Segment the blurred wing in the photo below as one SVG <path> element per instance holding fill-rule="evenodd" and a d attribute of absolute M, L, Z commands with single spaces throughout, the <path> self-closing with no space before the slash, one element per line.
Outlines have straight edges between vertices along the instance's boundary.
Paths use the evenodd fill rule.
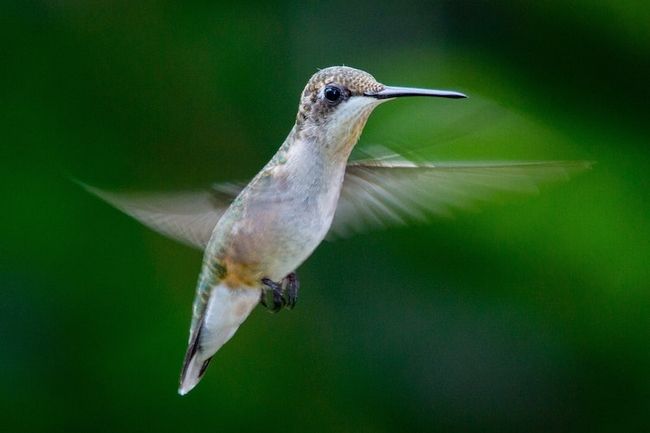
<path fill-rule="evenodd" d="M 241 189 L 238 185 L 229 184 L 215 185 L 212 191 L 204 191 L 148 194 L 144 193 L 116 193 L 106 191 L 81 183 L 84 188 L 108 203 L 132 217 L 151 229 L 188 246 L 203 250 L 211 237 L 212 231 L 218 221 L 231 202 Z"/>
<path fill-rule="evenodd" d="M 497 198 L 504 193 L 537 193 L 540 185 L 568 179 L 571 175 L 589 168 L 593 163 L 583 161 L 444 163 L 445 164 L 419 163 L 393 159 L 353 162 L 348 165 L 338 205 L 329 236 L 345 237 L 354 233 L 395 224 L 403 224 L 415 220 L 424 220 L 433 215 L 448 216 L 453 210 L 474 208 L 479 203 Z"/>

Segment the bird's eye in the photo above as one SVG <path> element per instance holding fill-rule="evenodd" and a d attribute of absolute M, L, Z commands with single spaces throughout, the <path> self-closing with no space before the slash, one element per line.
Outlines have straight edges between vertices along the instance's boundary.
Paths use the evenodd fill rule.
<path fill-rule="evenodd" d="M 342 92 L 340 88 L 336 86 L 330 85 L 324 88 L 324 96 L 327 101 L 331 103 L 336 103 L 340 101 L 342 94 Z"/>

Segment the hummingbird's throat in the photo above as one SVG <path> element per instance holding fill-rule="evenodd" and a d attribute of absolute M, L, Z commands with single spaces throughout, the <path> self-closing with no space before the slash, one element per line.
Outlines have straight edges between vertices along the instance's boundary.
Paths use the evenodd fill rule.
<path fill-rule="evenodd" d="M 347 161 L 352 150 L 358 141 L 369 117 L 373 110 L 379 103 L 373 100 L 366 101 L 367 98 L 358 98 L 362 101 L 351 101 L 350 107 L 334 114 L 328 123 L 327 130 L 322 144 L 331 156 L 337 158 L 341 158 Z"/>

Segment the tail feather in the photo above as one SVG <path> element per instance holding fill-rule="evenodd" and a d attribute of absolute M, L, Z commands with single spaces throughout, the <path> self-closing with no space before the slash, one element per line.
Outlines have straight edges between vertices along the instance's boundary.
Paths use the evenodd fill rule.
<path fill-rule="evenodd" d="M 178 391 L 180 395 L 185 395 L 195 387 L 199 383 L 203 376 L 212 357 L 202 361 L 194 355 L 184 365 Z"/>
<path fill-rule="evenodd" d="M 184 395 L 194 388 L 202 378 L 212 357 L 234 334 L 238 328 L 248 316 L 260 299 L 260 291 L 255 289 L 233 289 L 221 284 L 214 287 L 211 291 L 208 303 L 195 333 L 192 337 L 186 353 L 180 379 L 179 394 Z"/>
<path fill-rule="evenodd" d="M 181 372 L 179 389 L 178 391 L 180 395 L 184 395 L 196 386 L 201 379 L 211 359 L 211 357 L 203 361 L 198 357 L 196 356 L 199 348 L 198 342 L 201 334 L 202 322 L 199 326 L 199 331 L 195 333 L 191 340 L 185 355 Z"/>

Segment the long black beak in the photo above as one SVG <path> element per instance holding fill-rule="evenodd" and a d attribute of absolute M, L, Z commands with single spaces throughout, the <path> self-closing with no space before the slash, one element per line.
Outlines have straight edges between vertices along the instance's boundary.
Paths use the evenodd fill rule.
<path fill-rule="evenodd" d="M 365 96 L 373 97 L 379 99 L 387 99 L 410 96 L 419 96 L 440 97 L 457 99 L 464 98 L 468 98 L 465 94 L 453 91 L 427 89 L 385 86 L 384 89 L 378 92 L 370 93 L 366 93 Z"/>

